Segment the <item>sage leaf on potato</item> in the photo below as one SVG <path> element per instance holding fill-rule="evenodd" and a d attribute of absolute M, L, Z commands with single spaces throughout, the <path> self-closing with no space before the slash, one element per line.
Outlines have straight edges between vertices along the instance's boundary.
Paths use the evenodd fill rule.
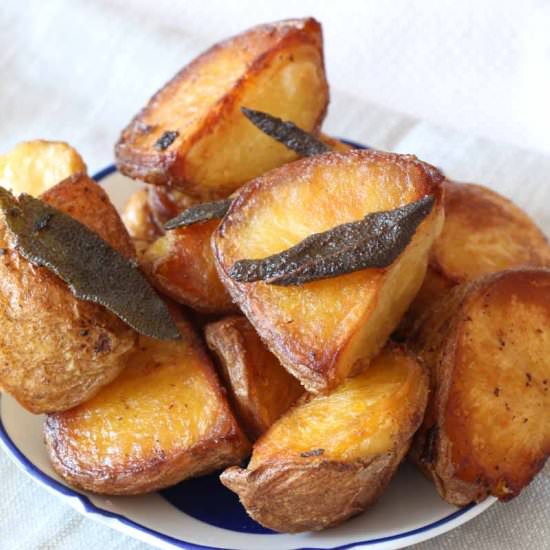
<path fill-rule="evenodd" d="M 291 248 L 263 259 L 246 259 L 235 262 L 229 270 L 229 276 L 235 281 L 245 283 L 260 281 L 275 285 L 287 286 L 298 285 L 317 280 L 330 278 L 369 268 L 384 268 L 393 263 L 410 242 L 420 224 L 432 210 L 435 200 L 433 196 L 429 195 L 417 201 L 392 210 L 368 214 L 361 220 L 339 225 L 325 232 L 313 234 Z"/>
<path fill-rule="evenodd" d="M 216 201 L 203 203 L 192 206 L 164 224 L 164 230 L 172 230 L 181 227 L 189 226 L 197 223 L 201 223 L 215 219 L 222 219 L 231 206 L 233 199 L 229 198 Z"/>
<path fill-rule="evenodd" d="M 7 228 L 13 234 L 16 251 L 33 265 L 46 268 L 65 282 L 76 298 L 102 305 L 139 333 L 158 339 L 175 340 L 181 336 L 166 306 L 139 270 L 135 264 L 125 258 L 94 232 L 72 217 L 29 195 L 23 194 L 17 199 L 8 191 L 0 187 L 0 206 Z"/>
<path fill-rule="evenodd" d="M 247 108 L 243 106 L 241 111 L 247 118 L 253 124 L 263 132 L 297 153 L 303 157 L 317 155 L 331 151 L 331 148 L 316 137 L 300 128 L 290 121 L 284 121 L 279 118 L 264 112 Z"/>

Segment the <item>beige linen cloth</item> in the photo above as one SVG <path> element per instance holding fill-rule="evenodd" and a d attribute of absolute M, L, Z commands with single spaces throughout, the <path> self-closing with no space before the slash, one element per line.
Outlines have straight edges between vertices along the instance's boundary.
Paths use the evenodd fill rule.
<path fill-rule="evenodd" d="M 59 0 L 43 2 L 3 0 L 0 6 L 0 151 L 5 151 L 18 141 L 37 137 L 67 140 L 81 151 L 92 173 L 112 161 L 112 146 L 122 128 L 147 98 L 183 64 L 215 41 L 258 22 L 311 14 L 324 21 L 328 69 L 333 95 L 325 129 L 334 135 L 343 136 L 383 149 L 413 154 L 442 168 L 451 179 L 483 183 L 512 198 L 550 234 L 550 35 L 549 4 L 542 2 L 365 2 L 296 2 L 280 0 L 275 4 L 248 1 L 191 3 L 165 0 L 124 2 Z M 0 550 L 105 550 L 145 550 L 147 546 L 82 517 L 26 477 L 0 451 Z M 544 550 L 550 548 L 550 470 L 548 466 L 528 489 L 508 505 L 498 504 L 459 529 L 417 546 L 425 550 Z"/>

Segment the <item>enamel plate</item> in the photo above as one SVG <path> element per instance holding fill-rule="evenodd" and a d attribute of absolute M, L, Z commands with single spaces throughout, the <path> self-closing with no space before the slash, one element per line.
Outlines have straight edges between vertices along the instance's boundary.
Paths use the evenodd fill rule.
<path fill-rule="evenodd" d="M 148 495 L 135 497 L 106 497 L 78 491 L 64 484 L 50 466 L 43 443 L 42 430 L 43 418 L 28 413 L 4 393 L 0 400 L 0 445 L 21 469 L 43 486 L 82 514 L 158 548 L 173 549 L 306 550 L 366 548 L 378 550 L 402 548 L 440 535 L 466 522 L 481 513 L 494 503 L 496 499 L 490 498 L 479 504 L 458 508 L 445 503 L 438 495 L 433 485 L 408 463 L 403 465 L 378 503 L 366 512 L 338 527 L 321 532 L 292 535 L 278 534 L 263 528 L 248 517 L 234 494 L 222 486 L 216 475 L 189 480 L 169 489 Z M 96 174 L 95 179 L 104 185 L 117 207 L 123 206 L 129 195 L 137 189 L 136 183 L 117 173 L 113 165 Z"/>

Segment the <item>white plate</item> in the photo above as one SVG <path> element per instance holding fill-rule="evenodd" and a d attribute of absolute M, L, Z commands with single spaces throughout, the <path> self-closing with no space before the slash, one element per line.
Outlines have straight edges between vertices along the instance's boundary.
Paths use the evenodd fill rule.
<path fill-rule="evenodd" d="M 495 499 L 490 498 L 479 504 L 459 508 L 449 505 L 439 498 L 435 489 L 414 467 L 405 463 L 379 502 L 368 511 L 338 527 L 323 532 L 292 535 L 276 534 L 264 529 L 249 518 L 240 505 L 236 496 L 221 485 L 215 475 L 188 481 L 166 491 L 138 497 L 104 497 L 74 490 L 63 483 L 50 466 L 43 443 L 42 430 L 42 418 L 27 412 L 5 393 L 0 399 L 0 444 L 17 465 L 46 489 L 55 494 L 82 514 L 159 548 L 170 549 L 308 550 L 366 548 L 379 550 L 400 548 L 429 539 L 455 528 L 481 513 L 494 503 Z M 96 174 L 95 179 L 104 185 L 116 206 L 120 208 L 137 185 L 116 172 L 113 165 Z"/>

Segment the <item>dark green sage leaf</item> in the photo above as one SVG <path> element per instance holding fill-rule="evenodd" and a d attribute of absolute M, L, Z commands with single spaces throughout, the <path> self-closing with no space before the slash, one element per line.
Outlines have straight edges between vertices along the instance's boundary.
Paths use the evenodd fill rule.
<path fill-rule="evenodd" d="M 393 210 L 369 214 L 359 221 L 343 224 L 324 232 L 311 235 L 298 244 L 280 253 L 258 260 L 245 259 L 236 262 L 229 270 L 229 276 L 236 281 L 245 283 L 259 281 L 282 286 L 300 285 L 311 281 L 330 278 L 368 268 L 384 268 L 393 263 L 410 242 L 420 224 L 432 210 L 435 200 L 433 196 L 427 196 L 419 200 Z"/>
<path fill-rule="evenodd" d="M 0 205 L 8 230 L 14 235 L 16 251 L 31 263 L 48 269 L 64 281 L 76 298 L 102 305 L 140 333 L 158 339 L 179 339 L 181 335 L 165 305 L 136 266 L 114 249 L 94 232 L 73 218 L 40 200 L 24 194 L 17 199 L 8 191 L 0 187 Z"/>
<path fill-rule="evenodd" d="M 292 121 L 286 121 L 266 113 L 259 111 L 250 109 L 243 106 L 240 111 L 259 129 L 263 132 L 297 153 L 303 157 L 316 155 L 331 151 L 327 145 L 314 136 L 298 127 Z"/>
<path fill-rule="evenodd" d="M 170 230 L 212 220 L 213 219 L 221 219 L 228 211 L 233 201 L 234 200 L 229 198 L 221 200 L 199 204 L 191 207 L 187 209 L 177 216 L 165 223 L 164 228 L 166 230 Z"/>

